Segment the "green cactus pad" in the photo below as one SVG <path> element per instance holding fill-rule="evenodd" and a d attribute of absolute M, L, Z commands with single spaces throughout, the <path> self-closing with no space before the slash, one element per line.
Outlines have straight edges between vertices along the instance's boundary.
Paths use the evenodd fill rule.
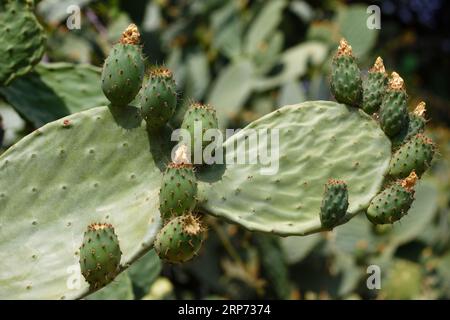
<path fill-rule="evenodd" d="M 393 177 L 398 178 L 402 178 L 406 177 L 414 170 L 419 177 L 425 172 L 430 165 L 434 155 L 435 147 L 431 139 L 419 133 L 413 137 L 398 149 L 394 154 L 391 160 L 389 174 Z"/>
<path fill-rule="evenodd" d="M 11 105 L 22 115 L 36 127 L 39 127 L 47 123 L 71 114 L 95 107 L 107 105 L 108 101 L 103 94 L 101 88 L 100 79 L 101 69 L 89 65 L 65 63 L 39 63 L 32 72 L 11 82 L 9 86 L 5 87 L 0 87 L 0 92 Z"/>
<path fill-rule="evenodd" d="M 362 91 L 362 83 L 359 69 L 355 57 L 352 55 L 351 48 L 345 40 L 341 40 L 338 50 L 332 62 L 332 69 L 330 83 L 331 91 L 338 102 L 350 105 L 356 106 L 360 104 Z"/>
<path fill-rule="evenodd" d="M 79 249 L 86 227 L 93 222 L 100 221 L 113 224 L 123 252 L 122 262 L 125 266 L 150 249 L 161 223 L 158 208 L 158 194 L 162 175 L 160 170 L 163 152 L 161 148 L 166 144 L 148 136 L 144 121 L 140 118 L 138 109 L 130 107 L 118 110 L 101 107 L 75 114 L 48 124 L 30 134 L 5 152 L 0 158 L 0 281 L 0 299 L 67 299 L 78 298 L 89 293 L 89 284 L 82 279 L 79 262 Z"/>
<path fill-rule="evenodd" d="M 140 106 L 142 115 L 146 122 L 148 127 L 151 131 L 160 129 L 171 119 L 175 112 L 177 99 L 175 82 L 172 75 L 171 71 L 165 68 L 157 68 L 152 70 L 148 78 L 144 83 L 139 95 Z"/>
<path fill-rule="evenodd" d="M 33 12 L 33 1 L 27 0 L 0 0 L 0 55 L 1 59 L 0 64 L 0 85 L 6 85 L 12 80 L 29 72 L 40 60 L 44 53 L 45 37 L 42 27 L 37 20 Z"/>
<path fill-rule="evenodd" d="M 327 229 L 331 229 L 338 225 L 340 220 L 344 217 L 348 208 L 348 192 L 346 183 L 343 181 L 331 179 L 325 184 L 325 190 L 323 196 L 320 213 L 320 218 L 322 226 Z"/>
<path fill-rule="evenodd" d="M 185 113 L 181 127 L 189 132 L 191 138 L 190 143 L 190 153 L 192 161 L 195 164 L 203 163 L 203 158 L 199 160 L 199 155 L 203 155 L 204 148 L 211 142 L 204 139 L 205 132 L 210 129 L 218 129 L 218 121 L 216 115 L 216 111 L 209 105 L 205 105 L 198 103 L 193 103 Z"/>
<path fill-rule="evenodd" d="M 165 221 L 175 216 L 180 215 L 188 211 L 193 210 L 196 204 L 197 186 L 196 178 L 194 173 L 193 166 L 189 164 L 180 164 L 170 163 L 164 173 L 159 196 L 160 212 L 163 219 Z"/>
<path fill-rule="evenodd" d="M 375 224 L 391 224 L 400 219 L 407 214 L 410 207 L 414 199 L 414 186 L 417 180 L 417 177 L 413 171 L 410 176 L 404 180 L 399 180 L 395 182 L 376 196 L 371 202 L 367 210 L 366 215 L 369 220 L 370 221 Z"/>
<path fill-rule="evenodd" d="M 84 234 L 83 242 L 80 248 L 80 260 L 81 272 L 86 280 L 93 289 L 99 289 L 112 281 L 119 272 L 119 266 L 122 253 L 119 245 L 119 241 L 112 225 L 103 223 L 94 223 L 89 225 L 87 230 Z"/>
<path fill-rule="evenodd" d="M 123 34 L 120 42 L 113 46 L 109 55 L 104 62 L 102 74 L 102 88 L 105 95 L 111 102 L 111 104 L 118 106 L 126 106 L 135 98 L 141 87 L 145 69 L 144 59 L 142 55 L 142 51 L 139 45 L 139 40 L 140 36 L 135 25 L 130 25 Z"/>
<path fill-rule="evenodd" d="M 264 143 L 251 147 L 245 147 L 246 138 L 254 129 L 259 130 L 279 129 L 279 148 L 278 167 L 273 165 L 274 170 L 269 169 L 269 161 L 259 161 L 255 164 L 240 164 L 236 161 L 228 162 L 224 168 L 217 166 L 211 171 L 199 172 L 198 179 L 204 181 L 198 184 L 202 210 L 239 224 L 251 230 L 275 233 L 281 235 L 303 235 L 323 230 L 319 217 L 324 185 L 330 177 L 343 180 L 347 183 L 349 194 L 349 205 L 348 212 L 342 222 L 352 217 L 359 211 L 368 207 L 370 201 L 381 189 L 383 177 L 387 172 L 391 155 L 391 143 L 374 120 L 361 110 L 337 103 L 325 101 L 314 101 L 283 107 L 261 118 L 229 138 L 224 144 L 227 158 L 234 159 L 238 155 L 245 155 L 246 159 L 257 154 L 264 155 L 267 149 Z M 267 144 L 272 145 L 270 135 Z M 236 144 L 235 151 L 230 147 Z"/>
<path fill-rule="evenodd" d="M 382 99 L 386 89 L 387 81 L 387 74 L 386 74 L 382 59 L 378 57 L 373 67 L 369 71 L 367 77 L 363 81 L 362 86 L 363 90 L 361 107 L 366 113 L 371 114 L 378 111 L 382 102 Z"/>
<path fill-rule="evenodd" d="M 393 137 L 406 128 L 407 128 L 409 119 L 407 105 L 407 95 L 404 87 L 403 80 L 397 73 L 393 72 L 386 91 L 383 97 L 379 113 L 380 126 L 388 137 Z"/>
<path fill-rule="evenodd" d="M 421 101 L 414 111 L 409 113 L 409 119 L 408 126 L 402 129 L 402 131 L 391 139 L 393 147 L 396 148 L 401 145 L 414 136 L 419 133 L 423 133 L 425 129 L 426 121 L 424 116 L 425 110 L 425 103 Z"/>
<path fill-rule="evenodd" d="M 199 217 L 189 213 L 189 214 L 176 217 L 169 221 L 158 233 L 154 244 L 155 250 L 161 259 L 170 263 L 180 263 L 185 262 L 193 258 L 199 252 L 204 236 L 204 227 L 203 227 Z"/>

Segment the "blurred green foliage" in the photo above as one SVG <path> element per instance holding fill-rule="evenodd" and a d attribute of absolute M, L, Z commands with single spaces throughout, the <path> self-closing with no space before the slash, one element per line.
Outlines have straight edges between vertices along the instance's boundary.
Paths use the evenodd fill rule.
<path fill-rule="evenodd" d="M 409 215 L 392 226 L 374 227 L 363 217 L 358 217 L 331 232 L 303 237 L 279 238 L 253 233 L 210 217 L 208 239 L 198 258 L 182 266 L 163 265 L 151 250 L 111 285 L 92 295 L 91 299 L 141 299 L 208 298 L 335 299 L 450 299 L 450 131 L 447 127 L 450 122 L 448 87 L 450 68 L 446 51 L 450 41 L 448 34 L 433 35 L 433 28 L 423 24 L 419 14 L 406 22 L 396 18 L 396 12 L 404 9 L 405 1 L 399 1 L 392 10 L 380 3 L 382 11 L 382 30 L 370 30 L 366 26 L 368 4 L 340 1 L 264 0 L 215 0 L 95 1 L 85 0 L 69 1 L 38 0 L 36 13 L 47 34 L 47 48 L 43 61 L 30 73 L 13 81 L 8 87 L 0 87 L 0 113 L 3 119 L 0 125 L 5 149 L 26 134 L 47 122 L 83 109 L 105 104 L 105 100 L 100 91 L 98 69 L 122 30 L 131 22 L 138 23 L 148 64 L 166 64 L 175 74 L 180 101 L 173 125 L 179 125 L 190 98 L 215 105 L 222 128 L 239 128 L 280 106 L 310 100 L 331 99 L 327 76 L 332 52 L 341 37 L 346 37 L 352 45 L 363 69 L 367 70 L 378 55 L 405 78 L 412 108 L 419 100 L 426 100 L 432 126 L 429 132 L 440 148 L 440 154 L 418 188 L 417 198 Z M 81 29 L 69 30 L 66 25 L 67 8 L 71 3 L 81 7 Z M 367 289 L 367 267 L 374 264 L 382 268 L 381 290 Z M 447 57 L 441 64 L 429 61 L 434 54 Z"/>

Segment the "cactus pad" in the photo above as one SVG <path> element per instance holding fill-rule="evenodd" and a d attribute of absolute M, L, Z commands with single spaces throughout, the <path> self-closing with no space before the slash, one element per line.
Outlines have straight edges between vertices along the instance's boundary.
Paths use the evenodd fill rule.
<path fill-rule="evenodd" d="M 355 58 L 352 53 L 352 47 L 343 39 L 342 39 L 336 54 L 334 58 L 333 57 L 330 85 L 331 90 L 335 98 L 339 102 L 354 106 L 359 105 L 361 99 L 362 89 L 362 83 L 360 75 L 360 71 Z"/>
<path fill-rule="evenodd" d="M 189 213 L 184 215 L 176 217 L 169 221 L 158 233 L 155 242 L 155 250 L 161 259 L 171 263 L 180 263 L 185 262 L 193 258 L 201 248 L 204 236 L 204 228 L 198 216 Z"/>
<path fill-rule="evenodd" d="M 167 168 L 163 176 L 159 198 L 160 208 L 160 212 L 163 219 L 165 221 L 175 216 L 183 214 L 184 212 L 193 210 L 196 204 L 197 186 L 196 178 L 194 172 L 192 164 L 182 164 L 170 163 Z"/>
<path fill-rule="evenodd" d="M 335 226 L 339 224 L 339 222 L 345 215 L 349 204 L 348 201 L 348 193 L 347 186 L 344 181 L 330 179 L 325 186 L 325 189 L 322 201 L 320 213 L 320 218 L 322 226 L 327 229 L 331 229 Z"/>
<path fill-rule="evenodd" d="M 132 101 L 140 90 L 144 74 L 145 66 L 141 48 L 138 44 L 140 37 L 136 26 L 132 24 L 125 30 L 119 43 L 114 46 L 104 63 L 102 74 L 102 88 L 105 95 L 113 105 L 120 106 L 125 106 Z"/>
<path fill-rule="evenodd" d="M 0 299 L 65 299 L 78 298 L 89 292 L 89 286 L 81 274 L 79 260 L 79 249 L 86 227 L 93 222 L 100 221 L 113 224 L 120 242 L 123 264 L 129 263 L 151 248 L 155 236 L 160 226 L 158 207 L 158 194 L 161 178 L 160 164 L 162 143 L 148 137 L 144 121 L 140 118 L 138 109 L 129 107 L 120 115 L 106 107 L 99 107 L 75 114 L 48 124 L 30 134 L 5 152 L 0 158 L 0 274 Z"/>
<path fill-rule="evenodd" d="M 371 202 L 366 214 L 367 218 L 374 224 L 391 224 L 406 215 L 414 199 L 414 187 L 417 181 L 417 176 L 413 171 L 406 179 L 397 181 L 377 195 Z"/>
<path fill-rule="evenodd" d="M 261 143 L 256 146 L 246 147 L 246 136 L 253 131 L 279 129 L 279 157 L 274 157 L 278 162 L 278 168 L 274 165 L 275 171 L 269 170 L 269 162 L 259 161 L 255 164 L 240 164 L 236 161 L 227 161 L 222 177 L 216 181 L 212 180 L 214 173 L 217 177 L 218 169 L 199 175 L 199 192 L 202 210 L 239 224 L 251 230 L 275 233 L 281 235 L 303 235 L 323 230 L 319 217 L 324 185 L 329 178 L 341 179 L 347 183 L 349 195 L 349 208 L 343 222 L 368 206 L 370 201 L 381 189 L 383 177 L 387 172 L 391 155 L 391 144 L 375 121 L 361 110 L 337 103 L 324 101 L 314 101 L 284 107 L 257 120 L 225 141 L 226 157 L 234 160 L 240 153 L 247 157 L 258 154 L 263 155 L 266 151 L 265 143 Z M 267 143 L 270 147 L 272 139 L 269 135 Z M 234 150 L 230 147 L 236 144 Z"/>
<path fill-rule="evenodd" d="M 94 223 L 89 225 L 87 230 L 84 234 L 83 242 L 80 248 L 80 260 L 81 272 L 86 280 L 93 289 L 101 288 L 113 280 L 119 271 L 119 266 L 122 253 L 119 245 L 119 241 L 112 225 L 104 223 Z"/>
<path fill-rule="evenodd" d="M 147 123 L 147 127 L 151 130 L 157 130 L 164 126 L 171 118 L 175 112 L 177 99 L 175 82 L 172 75 L 171 71 L 166 68 L 161 67 L 151 70 L 149 77 L 144 83 L 139 95 L 140 100 L 141 112 L 143 117 Z"/>
<path fill-rule="evenodd" d="M 390 165 L 389 173 L 392 177 L 399 178 L 405 178 L 414 170 L 418 176 L 422 175 L 430 165 L 434 155 L 435 147 L 431 139 L 419 133 L 404 144 L 394 153 Z"/>
<path fill-rule="evenodd" d="M 374 66 L 370 69 L 367 76 L 362 83 L 363 93 L 362 98 L 363 96 L 361 108 L 367 113 L 370 114 L 377 112 L 382 102 L 382 99 L 386 89 L 387 79 L 387 74 L 384 67 L 382 58 L 378 57 L 375 62 Z"/>
<path fill-rule="evenodd" d="M 12 80 L 29 72 L 40 60 L 44 53 L 45 39 L 42 27 L 37 20 L 33 12 L 33 1 L 27 0 L 0 0 L 0 55 L 1 59 L 0 66 L 0 85 L 6 85 Z"/>

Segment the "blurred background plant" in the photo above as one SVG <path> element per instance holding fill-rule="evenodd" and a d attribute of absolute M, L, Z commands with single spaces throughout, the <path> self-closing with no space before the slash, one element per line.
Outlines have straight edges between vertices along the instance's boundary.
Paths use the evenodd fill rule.
<path fill-rule="evenodd" d="M 44 28 L 47 39 L 45 53 L 40 63 L 30 72 L 0 86 L 0 138 L 2 151 L 36 128 L 68 114 L 107 103 L 100 88 L 100 68 L 111 45 L 130 22 L 137 23 L 141 32 L 148 64 L 165 64 L 175 72 L 180 101 L 173 125 L 179 125 L 190 98 L 215 105 L 222 128 L 239 128 L 280 106 L 311 100 L 331 100 L 327 78 L 332 52 L 342 36 L 351 43 L 363 69 L 367 70 L 378 55 L 405 79 L 412 108 L 423 99 L 427 104 L 427 115 L 431 125 L 429 132 L 440 148 L 438 157 L 418 188 L 417 198 L 409 215 L 400 222 L 388 227 L 374 227 L 363 217 L 358 217 L 331 232 L 303 237 L 279 238 L 261 234 L 253 234 L 239 227 L 208 217 L 209 239 L 198 258 L 181 266 L 163 265 L 152 250 L 109 286 L 92 295 L 91 299 L 141 299 L 210 298 L 339 299 L 450 299 L 450 109 L 449 105 L 450 67 L 450 3 L 440 0 L 383 1 L 221 0 L 158 0 L 138 1 L 36 0 L 36 16 Z M 369 290 L 366 285 L 368 265 L 379 265 L 382 271 L 381 289 Z M 368 6 L 375 4 L 381 9 L 381 30 L 367 28 Z M 69 30 L 66 23 L 71 4 L 80 7 L 80 28 Z"/>

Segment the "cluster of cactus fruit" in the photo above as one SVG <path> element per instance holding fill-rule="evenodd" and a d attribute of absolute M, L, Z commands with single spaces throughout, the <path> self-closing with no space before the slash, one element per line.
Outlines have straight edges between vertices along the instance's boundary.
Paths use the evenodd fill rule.
<path fill-rule="evenodd" d="M 396 222 L 407 213 L 414 199 L 414 187 L 418 179 L 430 165 L 435 149 L 433 142 L 423 134 L 425 127 L 425 104 L 421 102 L 413 112 L 408 113 L 406 92 L 402 78 L 395 71 L 388 77 L 381 58 L 377 58 L 374 65 L 363 80 L 350 45 L 343 38 L 333 60 L 330 88 L 337 101 L 353 108 L 360 108 L 377 122 L 391 142 L 393 152 L 388 173 L 384 180 L 384 189 L 371 200 L 366 212 L 367 217 L 373 224 L 384 224 Z M 218 130 L 218 122 L 214 109 L 210 106 L 192 101 L 180 127 L 190 133 L 190 140 L 176 150 L 175 154 L 162 176 L 159 195 L 159 210 L 163 224 L 157 235 L 153 246 L 161 259 L 170 263 L 180 263 L 188 261 L 198 254 L 205 237 L 206 228 L 198 211 L 199 195 L 199 185 L 196 175 L 197 167 L 205 165 L 204 159 L 197 163 L 194 155 L 201 154 L 208 143 L 202 136 L 209 129 Z M 122 108 L 135 99 L 139 105 L 142 117 L 150 134 L 155 134 L 163 129 L 175 113 L 177 101 L 175 82 L 171 71 L 164 67 L 154 67 L 145 75 L 145 63 L 140 46 L 140 35 L 135 25 L 130 25 L 123 34 L 118 44 L 114 46 L 104 64 L 102 76 L 102 89 L 113 107 Z M 120 271 L 121 251 L 118 238 L 112 225 L 104 222 L 97 222 L 88 226 L 80 250 L 81 272 L 94 291 L 110 282 Z M 346 221 L 349 204 L 349 188 L 345 180 L 329 179 L 325 186 L 319 213 L 322 230 L 330 230 Z"/>
<path fill-rule="evenodd" d="M 359 107 L 378 121 L 385 134 L 390 138 L 394 153 L 391 160 L 385 189 L 372 199 L 366 213 L 367 218 L 374 224 L 386 224 L 395 222 L 406 215 L 414 199 L 414 187 L 418 179 L 430 165 L 435 152 L 435 146 L 431 139 L 423 134 L 426 122 L 425 117 L 425 102 L 420 102 L 413 112 L 408 113 L 408 98 L 403 79 L 394 71 L 388 78 L 381 56 L 377 58 L 373 66 L 369 71 L 367 76 L 363 79 L 350 45 L 342 38 L 332 64 L 332 72 L 330 82 L 331 90 L 337 101 L 352 106 Z M 348 205 L 347 193 L 345 182 L 332 180 L 326 185 L 321 210 L 321 221 L 323 226 L 328 229 L 336 225 L 343 216 Z"/>

